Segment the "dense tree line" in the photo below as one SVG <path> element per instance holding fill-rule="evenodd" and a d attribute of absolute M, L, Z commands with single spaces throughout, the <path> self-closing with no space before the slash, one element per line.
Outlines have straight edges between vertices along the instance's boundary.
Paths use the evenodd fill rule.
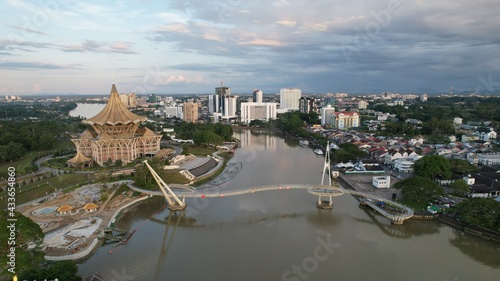
<path fill-rule="evenodd" d="M 452 210 L 460 219 L 468 223 L 491 229 L 495 231 L 500 232 L 500 203 L 491 198 L 471 198 L 466 200 L 455 206 Z"/>
<path fill-rule="evenodd" d="M 402 190 L 402 194 L 404 199 L 415 202 L 422 203 L 432 202 L 440 196 L 444 195 L 444 190 L 436 183 L 432 179 L 416 176 L 401 181 L 395 184 L 394 187 Z"/>
<path fill-rule="evenodd" d="M 448 159 L 438 155 L 427 155 L 414 162 L 414 167 L 415 175 L 433 180 L 439 177 L 444 179 L 448 179 L 452 178 L 452 175 L 456 175 L 460 176 L 469 173 L 477 171 L 477 168 L 466 161 L 461 159 Z"/>
<path fill-rule="evenodd" d="M 16 220 L 16 227 L 15 231 L 16 235 L 16 266 L 17 272 L 22 273 L 39 268 L 44 261 L 44 254 L 36 247 L 30 250 L 26 249 L 26 244 L 30 242 L 36 242 L 41 243 L 44 237 L 44 235 L 39 225 L 34 222 L 29 218 L 18 212 L 14 212 Z M 10 247 L 8 243 L 8 239 L 10 236 L 10 232 L 7 227 L 9 223 L 7 219 L 9 218 L 9 211 L 2 211 L 0 214 L 0 227 L 3 231 L 0 231 L 0 244 L 3 245 L 0 249 L 0 260 L 1 264 L 0 268 L 4 267 L 7 263 L 8 259 L 7 255 Z M 1 272 L 0 273 L 0 280 L 11 280 L 12 276 L 6 270 Z M 30 281 L 34 279 L 26 279 Z"/>
<path fill-rule="evenodd" d="M 174 130 L 177 138 L 184 139 L 192 139 L 199 144 L 206 144 L 217 143 L 225 141 L 231 141 L 233 133 L 232 126 L 228 124 L 216 123 L 194 123 L 180 122 L 174 125 Z M 220 138 L 214 137 L 216 136 Z"/>

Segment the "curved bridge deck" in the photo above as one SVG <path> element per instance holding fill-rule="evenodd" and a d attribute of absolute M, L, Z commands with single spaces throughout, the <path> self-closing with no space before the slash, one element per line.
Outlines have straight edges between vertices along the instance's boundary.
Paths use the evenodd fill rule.
<path fill-rule="evenodd" d="M 234 196 L 266 191 L 302 190 L 308 190 L 309 193 L 320 196 L 338 196 L 344 194 L 349 194 L 369 199 L 364 202 L 383 216 L 389 219 L 396 224 L 401 224 L 403 221 L 412 217 L 414 213 L 413 209 L 387 199 L 376 196 L 372 194 L 349 190 L 339 187 L 333 186 L 296 184 L 282 185 L 270 185 L 254 187 L 238 190 L 232 190 L 205 192 L 202 190 L 194 190 L 191 186 L 177 185 L 171 185 L 171 188 L 176 190 L 175 194 L 179 197 L 184 198 L 210 198 Z M 383 202 L 388 205 L 396 207 L 402 213 L 392 213 L 378 205 L 377 202 Z M 159 196 L 163 196 L 162 192 L 158 191 L 151 191 L 139 189 L 131 185 L 128 186 L 134 190 Z"/>

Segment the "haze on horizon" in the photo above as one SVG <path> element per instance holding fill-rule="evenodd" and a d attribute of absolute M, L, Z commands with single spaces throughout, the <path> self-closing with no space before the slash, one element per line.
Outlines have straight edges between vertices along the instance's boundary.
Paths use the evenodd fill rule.
<path fill-rule="evenodd" d="M 25 1 L 7 0 L 0 3 L 2 18 L 0 22 L 0 95 L 49 93 L 54 94 L 107 94 L 114 79 L 120 92 L 172 94 L 179 93 L 210 93 L 222 82 L 234 92 L 248 93 L 257 87 L 267 93 L 275 93 L 285 87 L 299 87 L 306 93 L 346 92 L 353 93 L 375 93 L 385 91 L 408 93 L 448 92 L 452 84 L 454 91 L 490 91 L 500 89 L 500 13 L 500 2 L 493 0 L 465 1 L 406 1 L 402 0 L 346 1 L 319 0 L 311 1 L 278 0 L 272 1 L 217 0 L 163 1 L 98 1 L 55 0 Z"/>

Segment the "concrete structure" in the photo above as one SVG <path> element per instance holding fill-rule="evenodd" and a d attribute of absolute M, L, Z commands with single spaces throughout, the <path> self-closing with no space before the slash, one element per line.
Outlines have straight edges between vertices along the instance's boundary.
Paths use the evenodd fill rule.
<path fill-rule="evenodd" d="M 321 125 L 324 126 L 329 124 L 329 125 L 333 126 L 335 112 L 335 108 L 328 104 L 327 106 L 322 108 L 321 117 Z"/>
<path fill-rule="evenodd" d="M 373 177 L 372 181 L 372 185 L 377 188 L 390 188 L 390 176 L 379 176 L 377 177 Z"/>
<path fill-rule="evenodd" d="M 356 112 L 335 112 L 333 118 L 333 128 L 339 129 L 350 128 L 355 128 L 360 126 L 360 118 L 358 113 Z"/>
<path fill-rule="evenodd" d="M 426 94 L 422 94 L 420 97 L 420 101 L 425 102 L 428 100 L 428 95 Z"/>
<path fill-rule="evenodd" d="M 263 103 L 263 92 L 261 90 L 257 90 L 257 89 L 253 91 L 253 96 L 252 96 L 253 98 L 252 99 L 254 103 Z"/>
<path fill-rule="evenodd" d="M 459 117 L 455 117 L 453 120 L 453 124 L 457 125 L 461 125 L 463 121 L 463 119 Z"/>
<path fill-rule="evenodd" d="M 317 112 L 316 99 L 311 97 L 301 97 L 299 100 L 299 112 L 304 113 L 306 113 Z"/>
<path fill-rule="evenodd" d="M 222 86 L 215 88 L 215 95 L 209 96 L 209 100 L 208 104 L 209 112 L 214 118 L 215 123 L 220 119 L 225 119 L 236 118 L 236 110 L 237 112 L 236 103 L 237 96 L 231 95 L 231 91 L 229 87 Z"/>
<path fill-rule="evenodd" d="M 500 154 L 476 154 L 476 155 L 478 159 L 478 164 L 483 165 L 491 166 L 494 165 L 499 165 L 500 163 Z"/>
<path fill-rule="evenodd" d="M 410 173 L 413 172 L 413 167 L 414 163 L 415 162 L 404 159 L 398 159 L 393 161 L 394 169 L 400 172 L 406 173 Z"/>
<path fill-rule="evenodd" d="M 268 121 L 271 119 L 275 119 L 277 114 L 276 107 L 277 107 L 276 103 L 252 103 L 249 102 L 245 103 L 241 103 L 240 107 L 241 115 L 241 122 L 248 124 L 253 120 L 257 120 Z"/>
<path fill-rule="evenodd" d="M 176 105 L 166 106 L 163 108 L 164 117 L 169 118 L 175 117 L 181 119 L 183 119 L 183 106 L 181 103 L 180 105 Z"/>
<path fill-rule="evenodd" d="M 368 102 L 364 100 L 360 100 L 358 103 L 358 109 L 366 109 L 368 106 Z"/>
<path fill-rule="evenodd" d="M 284 88 L 280 89 L 280 109 L 285 109 L 289 111 L 292 110 L 298 110 L 299 108 L 299 100 L 301 97 L 301 90 L 296 88 Z"/>
<path fill-rule="evenodd" d="M 94 117 L 81 121 L 89 127 L 80 136 L 70 139 L 76 145 L 77 155 L 73 159 L 68 160 L 68 164 L 78 162 L 78 153 L 92 160 L 101 166 L 108 161 L 114 162 L 120 160 L 124 165 L 139 157 L 147 155 L 153 155 L 160 150 L 160 143 L 161 135 L 157 135 L 147 127 L 139 128 L 140 124 L 148 118 L 139 116 L 129 111 L 121 101 L 115 85 L 113 84 L 108 102 L 104 108 L 100 113 Z"/>
<path fill-rule="evenodd" d="M 198 118 L 198 104 L 194 102 L 187 102 L 183 104 L 183 120 L 186 122 L 193 123 L 197 122 Z"/>
<path fill-rule="evenodd" d="M 133 93 L 127 94 L 124 93 L 120 94 L 120 99 L 126 107 L 135 107 L 137 106 L 137 102 L 135 93 Z"/>

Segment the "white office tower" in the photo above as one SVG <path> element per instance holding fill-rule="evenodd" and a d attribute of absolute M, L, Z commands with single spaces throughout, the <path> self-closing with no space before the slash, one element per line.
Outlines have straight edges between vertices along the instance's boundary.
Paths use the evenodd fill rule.
<path fill-rule="evenodd" d="M 262 103 L 263 101 L 263 92 L 260 90 L 254 90 L 253 93 L 253 102 L 256 103 Z"/>
<path fill-rule="evenodd" d="M 253 120 L 269 121 L 271 119 L 276 119 L 276 107 L 277 107 L 276 103 L 260 103 L 248 102 L 246 103 L 241 103 L 240 107 L 241 109 L 241 122 L 248 124 Z"/>
<path fill-rule="evenodd" d="M 236 116 L 237 106 L 236 99 L 237 101 L 237 96 L 229 95 L 231 96 L 225 96 L 223 100 L 223 105 L 222 118 L 224 119 L 235 118 Z"/>
<path fill-rule="evenodd" d="M 301 97 L 301 90 L 296 88 L 283 88 L 281 89 L 280 90 L 280 109 L 290 111 L 299 109 L 299 100 Z"/>
<path fill-rule="evenodd" d="M 322 108 L 321 115 L 321 125 L 324 126 L 326 125 L 324 124 L 330 124 L 332 126 L 335 113 L 335 107 L 334 109 L 331 105 L 327 105 L 327 106 Z"/>
<path fill-rule="evenodd" d="M 219 112 L 220 108 L 220 99 L 218 95 L 209 95 L 208 104 L 209 114 L 211 114 Z"/>

